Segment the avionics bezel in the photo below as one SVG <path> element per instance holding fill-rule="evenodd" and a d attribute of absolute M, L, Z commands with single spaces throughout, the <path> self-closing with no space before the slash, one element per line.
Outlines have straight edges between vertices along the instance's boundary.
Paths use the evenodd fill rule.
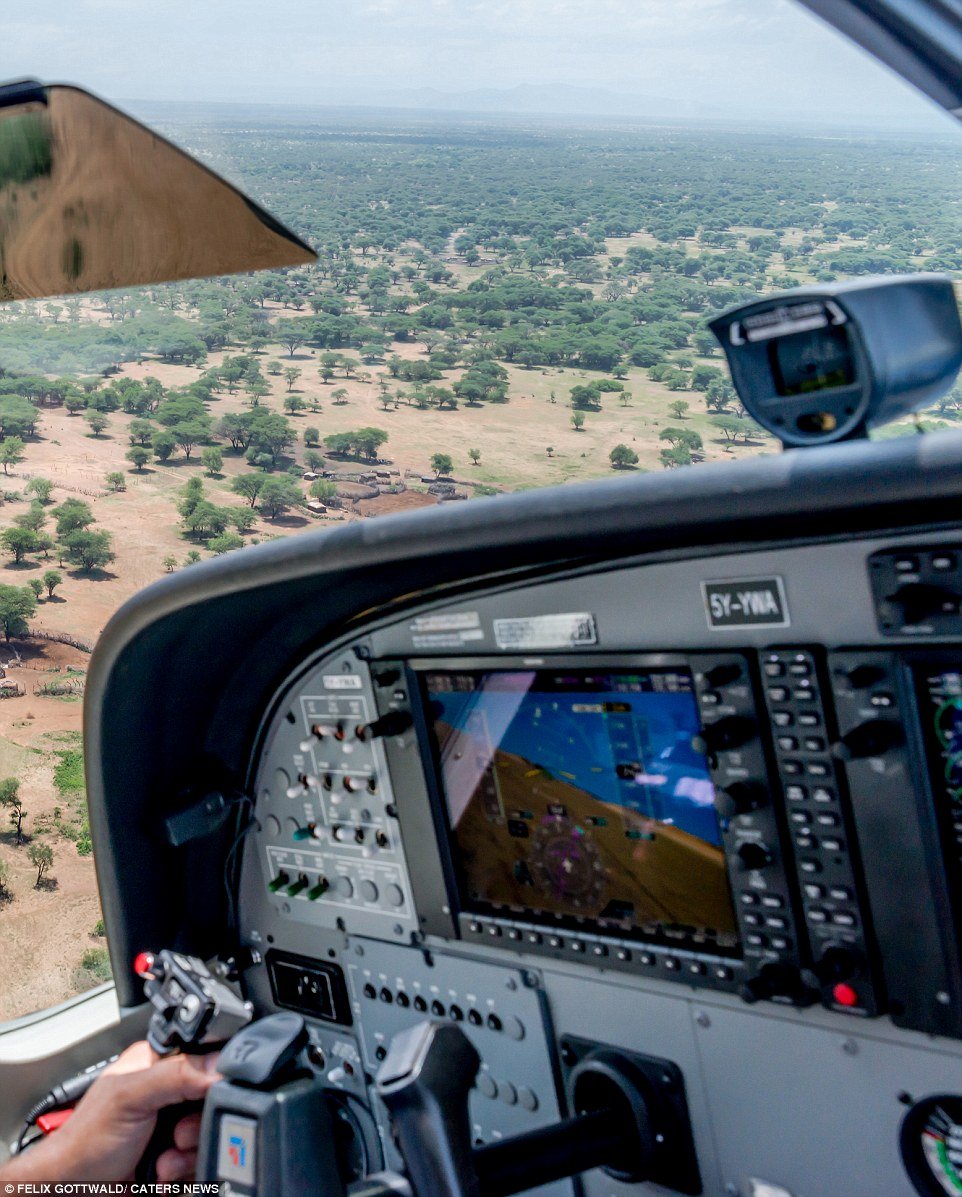
<path fill-rule="evenodd" d="M 407 665 L 416 683 L 411 686 L 412 698 L 416 692 L 423 759 L 431 764 L 426 773 L 444 871 L 448 879 L 449 901 L 463 939 L 508 939 L 508 945 L 568 955 L 609 958 L 659 966 L 668 961 L 668 973 L 686 968 L 692 975 L 705 975 L 704 962 L 715 963 L 718 981 L 731 980 L 732 966 L 743 959 L 734 894 L 727 863 L 727 845 L 722 836 L 722 849 L 726 858 L 726 876 L 738 942 L 722 946 L 712 939 L 663 933 L 655 936 L 636 930 L 608 927 L 594 919 L 476 906 L 463 900 L 464 882 L 459 866 L 441 773 L 441 756 L 430 713 L 425 674 L 440 672 L 466 672 L 569 671 L 573 673 L 607 672 L 612 674 L 677 669 L 692 676 L 692 700 L 698 658 L 679 653 L 625 654 L 552 654 L 408 659 Z M 696 701 L 699 731 L 703 727 Z"/>

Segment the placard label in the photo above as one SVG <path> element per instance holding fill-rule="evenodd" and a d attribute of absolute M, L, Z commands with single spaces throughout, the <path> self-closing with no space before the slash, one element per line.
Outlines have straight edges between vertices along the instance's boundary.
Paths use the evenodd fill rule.
<path fill-rule="evenodd" d="M 766 578 L 755 578 L 701 582 L 708 626 L 717 630 L 752 627 L 787 627 L 790 622 L 783 581 L 780 575 Z"/>

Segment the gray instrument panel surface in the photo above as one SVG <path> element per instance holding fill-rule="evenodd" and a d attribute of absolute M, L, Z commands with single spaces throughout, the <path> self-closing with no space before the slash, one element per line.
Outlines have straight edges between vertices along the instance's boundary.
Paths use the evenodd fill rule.
<path fill-rule="evenodd" d="M 543 977 L 544 1019 L 521 1018 L 535 1031 L 518 1044 L 501 1033 L 493 1053 L 477 1032 L 486 1072 L 495 1083 L 495 1098 L 474 1095 L 472 1108 L 484 1137 L 523 1130 L 519 1105 L 506 1106 L 497 1096 L 501 1080 L 514 1086 L 512 1049 L 544 1053 L 521 1071 L 537 1070 L 540 1114 L 559 1116 L 547 1040 L 568 1034 L 672 1059 L 683 1071 L 704 1190 L 711 1197 L 752 1197 L 754 1181 L 765 1181 L 794 1197 L 903 1197 L 912 1191 L 899 1161 L 898 1134 L 906 1094 L 915 1100 L 934 1092 L 962 1092 L 962 1043 L 898 1029 L 887 1018 L 860 1020 L 824 1011 L 744 1006 L 737 998 L 574 964 L 556 967 L 487 945 L 471 948 L 428 937 L 435 963 L 429 970 L 417 949 L 402 947 L 387 910 L 359 907 L 345 929 L 365 941 L 337 938 L 338 920 L 304 915 L 295 926 L 283 897 L 247 896 L 242 890 L 243 924 L 261 939 L 271 936 L 276 947 L 319 957 L 336 952 L 348 975 L 356 1026 L 339 1036 L 356 1044 L 366 1072 L 376 1068 L 376 1051 L 383 1038 L 411 1022 L 411 1010 L 364 995 L 364 984 L 405 988 L 432 984 L 449 996 L 483 991 L 482 978 L 519 978 L 529 965 Z M 519 653 L 518 643 L 499 645 L 494 621 L 571 613 L 593 618 L 594 640 L 564 650 L 594 652 L 763 647 L 781 643 L 891 645 L 876 626 L 865 560 L 878 549 L 958 542 L 958 532 L 826 544 L 654 563 L 478 595 L 465 602 L 433 606 L 370 632 L 363 642 L 376 658 Z M 712 629 L 706 612 L 704 582 L 780 578 L 787 607 L 788 625 Z M 269 778 L 279 754 L 294 761 L 294 736 L 282 719 L 292 700 L 280 708 L 260 776 Z M 608 1197 L 661 1192 L 648 1185 L 625 1186 L 596 1171 L 584 1180 L 586 1197 Z M 405 873 L 418 870 L 421 845 L 408 845 L 395 864 Z M 297 682 L 297 696 L 313 696 L 327 662 Z M 260 844 L 258 869 L 245 871 L 245 884 L 262 886 L 266 844 Z M 337 667 L 365 676 L 353 653 L 342 652 Z M 538 992 L 525 989 L 511 1000 L 539 1003 Z M 271 1005 L 264 984 L 256 984 L 261 1006 Z M 403 937 L 417 925 L 413 909 Z M 391 793 L 382 758 L 384 794 Z"/>
<path fill-rule="evenodd" d="M 592 617 L 596 637 L 550 646 L 532 637 L 529 651 L 676 651 L 686 649 L 764 647 L 774 644 L 893 644 L 877 628 L 866 560 L 873 552 L 907 546 L 958 544 L 961 533 L 957 532 L 839 542 L 601 569 L 591 574 L 477 595 L 467 601 L 431 607 L 430 617 L 414 615 L 374 631 L 369 638 L 374 657 L 509 653 L 525 652 L 525 644 L 507 644 L 495 623 L 542 619 L 566 613 Z M 708 618 L 705 583 L 741 581 L 750 592 L 753 580 L 780 578 L 787 605 L 788 623 L 774 617 L 768 624 L 713 627 Z"/>
<path fill-rule="evenodd" d="M 351 998 L 365 1067 L 370 1074 L 376 1073 L 381 1057 L 395 1034 L 428 1017 L 451 1019 L 453 1013 L 481 1056 L 481 1068 L 469 1104 L 473 1136 L 477 1142 L 491 1142 L 553 1124 L 561 1117 L 553 1071 L 553 1048 L 545 1023 L 542 995 L 536 972 L 435 953 L 425 954 L 414 949 L 356 941 L 346 956 Z M 542 1197 L 573 1197 L 570 1182 L 561 1182 L 531 1190 Z M 414 1008 L 419 999 L 428 1005 L 424 1013 Z M 399 1005 L 399 996 L 410 1005 Z"/>

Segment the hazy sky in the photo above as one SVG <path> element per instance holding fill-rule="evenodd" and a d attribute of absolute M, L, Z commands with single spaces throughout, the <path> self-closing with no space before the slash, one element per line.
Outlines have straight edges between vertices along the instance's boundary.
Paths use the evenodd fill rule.
<path fill-rule="evenodd" d="M 27 6 L 7 7 L 0 50 L 0 76 L 78 82 L 111 99 L 331 103 L 333 89 L 347 102 L 358 103 L 375 90 L 435 88 L 460 92 L 472 89 L 572 85 L 672 100 L 695 108 L 760 117 L 811 113 L 814 119 L 844 113 L 856 119 L 875 118 L 898 123 L 925 121 L 937 132 L 948 120 L 891 74 L 789 0 L 97 0 L 47 0 L 27 17 Z"/>

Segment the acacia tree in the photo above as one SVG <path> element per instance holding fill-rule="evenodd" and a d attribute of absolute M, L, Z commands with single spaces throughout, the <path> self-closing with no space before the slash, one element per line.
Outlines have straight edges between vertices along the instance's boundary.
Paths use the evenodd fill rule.
<path fill-rule="evenodd" d="M 0 585 L 0 628 L 7 643 L 13 637 L 25 634 L 28 630 L 28 621 L 36 611 L 36 598 L 30 588 L 8 585 Z"/>
<path fill-rule="evenodd" d="M 259 495 L 267 479 L 266 475 L 262 473 L 251 473 L 240 475 L 234 479 L 230 487 L 236 493 L 243 496 L 248 501 L 251 508 L 255 507 Z"/>
<path fill-rule="evenodd" d="M 37 534 L 32 529 L 17 527 L 12 527 L 4 530 L 0 537 L 0 545 L 4 551 L 13 556 L 15 564 L 20 564 L 27 553 L 36 551 L 38 544 Z"/>
<path fill-rule="evenodd" d="M 291 478 L 279 477 L 269 477 L 265 479 L 259 495 L 259 506 L 261 511 L 269 517 L 272 521 L 296 503 L 302 500 L 302 494 Z"/>
<path fill-rule="evenodd" d="M 29 479 L 24 490 L 33 495 L 38 502 L 45 505 L 50 501 L 53 484 L 50 480 L 40 477 Z"/>
<path fill-rule="evenodd" d="M 24 442 L 19 436 L 8 436 L 0 445 L 0 461 L 6 475 L 10 465 L 16 465 L 24 459 Z"/>
<path fill-rule="evenodd" d="M 9 820 L 14 830 L 15 842 L 18 846 L 24 842 L 23 827 L 23 822 L 27 814 L 23 807 L 19 792 L 19 780 L 15 778 L 7 778 L 0 781 L 0 805 L 9 810 Z"/>
<path fill-rule="evenodd" d="M 98 437 L 106 430 L 110 423 L 106 416 L 97 411 L 91 411 L 85 417 L 91 430 L 93 436 Z"/>
<path fill-rule="evenodd" d="M 39 888 L 45 875 L 52 866 L 54 857 L 53 849 L 50 845 L 42 842 L 37 842 L 30 845 L 27 855 L 29 860 L 37 869 L 37 876 L 34 888 Z"/>
<path fill-rule="evenodd" d="M 639 459 L 637 453 L 624 443 L 619 443 L 609 452 L 609 459 L 613 468 L 622 469 L 636 464 Z"/>
<path fill-rule="evenodd" d="M 89 529 L 81 529 L 68 534 L 63 540 L 67 560 L 85 572 L 89 572 L 96 568 L 102 568 L 114 560 L 115 555 L 111 548 L 111 535 L 105 531 Z"/>
<path fill-rule="evenodd" d="M 442 475 L 448 475 L 453 469 L 453 460 L 450 455 L 444 454 L 439 452 L 432 455 L 431 462 L 431 467 L 435 472 L 436 478 Z"/>
<path fill-rule="evenodd" d="M 55 570 L 46 570 L 41 579 L 43 586 L 47 589 L 48 598 L 53 597 L 54 591 L 58 586 L 62 584 L 63 579 L 62 574 Z"/>

